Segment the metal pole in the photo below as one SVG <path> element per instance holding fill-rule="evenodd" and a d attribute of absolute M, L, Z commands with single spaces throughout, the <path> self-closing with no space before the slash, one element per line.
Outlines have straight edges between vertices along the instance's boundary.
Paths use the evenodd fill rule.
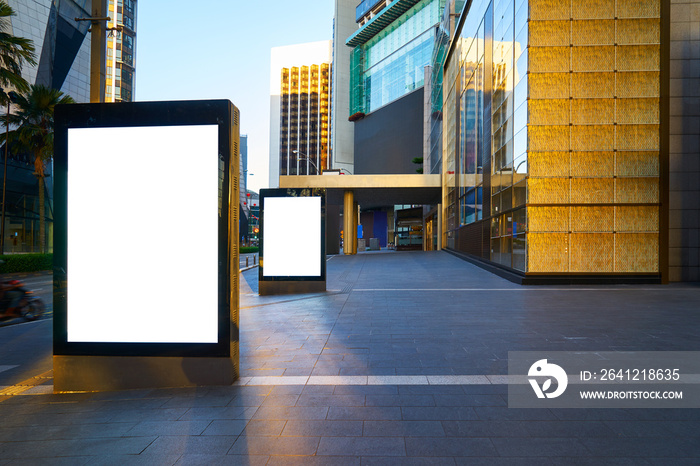
<path fill-rule="evenodd" d="M 4 158 L 3 181 L 2 206 L 2 210 L 0 230 L 0 255 L 4 253 L 5 229 L 6 196 L 6 188 L 7 166 L 8 153 L 9 139 L 8 141 L 9 133 L 9 124 L 10 104 L 9 95 L 8 98 L 7 116 L 6 127 L 6 132 L 5 149 Z"/>

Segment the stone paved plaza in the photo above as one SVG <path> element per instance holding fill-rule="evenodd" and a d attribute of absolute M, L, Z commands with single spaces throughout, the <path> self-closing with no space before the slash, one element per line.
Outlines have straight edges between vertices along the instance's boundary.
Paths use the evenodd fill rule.
<path fill-rule="evenodd" d="M 331 257 L 328 262 L 328 292 L 318 295 L 257 296 L 257 268 L 241 273 L 241 378 L 234 386 L 49 395 L 51 380 L 20 395 L 0 397 L 0 464 L 79 464 L 404 465 L 550 465 L 554 464 L 675 465 L 700 464 L 700 409 L 508 409 L 506 377 L 509 351 L 700 351 L 700 285 L 517 286 L 444 252 L 394 252 Z M 37 331 L 51 332 L 51 321 L 36 323 Z"/>

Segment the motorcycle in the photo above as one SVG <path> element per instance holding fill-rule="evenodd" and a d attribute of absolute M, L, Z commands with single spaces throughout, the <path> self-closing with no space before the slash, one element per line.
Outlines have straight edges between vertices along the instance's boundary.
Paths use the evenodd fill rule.
<path fill-rule="evenodd" d="M 45 308 L 43 301 L 35 295 L 31 290 L 27 289 L 25 284 L 19 280 L 11 280 L 0 283 L 0 321 L 16 318 L 23 318 L 28 321 L 34 321 L 43 315 Z M 9 305 L 16 303 L 13 307 Z"/>

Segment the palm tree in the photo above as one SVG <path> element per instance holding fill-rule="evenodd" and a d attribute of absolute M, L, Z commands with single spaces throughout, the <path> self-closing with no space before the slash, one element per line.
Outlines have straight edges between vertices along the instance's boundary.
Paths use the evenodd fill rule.
<path fill-rule="evenodd" d="M 66 104 L 75 103 L 73 98 L 55 89 L 41 85 L 31 85 L 28 93 L 19 95 L 15 101 L 16 113 L 1 117 L 0 120 L 16 128 L 8 133 L 9 142 L 15 144 L 19 150 L 24 150 L 33 156 L 35 170 L 33 174 L 39 179 L 39 217 L 40 221 L 39 242 L 39 252 L 45 252 L 45 175 L 45 164 L 52 159 L 54 147 L 54 109 L 57 104 Z M 0 142 L 5 141 L 5 135 L 0 135 Z"/>
<path fill-rule="evenodd" d="M 35 65 L 36 61 L 35 49 L 32 41 L 28 39 L 14 36 L 8 32 L 10 29 L 10 17 L 15 15 L 14 11 L 4 0 L 0 0 L 0 87 L 7 88 L 13 88 L 21 92 L 25 92 L 29 90 L 29 85 L 26 80 L 22 77 L 21 71 L 24 63 Z M 0 92 L 0 101 L 3 105 L 7 105 L 7 94 L 4 92 Z"/>

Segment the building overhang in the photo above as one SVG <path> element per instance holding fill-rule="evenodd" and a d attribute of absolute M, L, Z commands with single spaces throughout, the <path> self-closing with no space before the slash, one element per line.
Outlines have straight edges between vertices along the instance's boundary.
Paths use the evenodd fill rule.
<path fill-rule="evenodd" d="M 346 46 L 355 47 L 365 43 L 385 28 L 420 1 L 421 0 L 394 0 L 390 5 L 381 11 L 378 15 L 373 18 L 349 37 L 346 42 Z"/>
<path fill-rule="evenodd" d="M 442 187 L 440 175 L 395 175 L 343 175 L 327 176 L 323 175 L 279 176 L 279 188 L 325 188 L 327 192 L 327 202 L 332 205 L 343 205 L 344 191 L 353 191 L 355 199 L 363 209 L 369 209 L 404 204 L 427 205 L 435 205 L 441 202 Z"/>

